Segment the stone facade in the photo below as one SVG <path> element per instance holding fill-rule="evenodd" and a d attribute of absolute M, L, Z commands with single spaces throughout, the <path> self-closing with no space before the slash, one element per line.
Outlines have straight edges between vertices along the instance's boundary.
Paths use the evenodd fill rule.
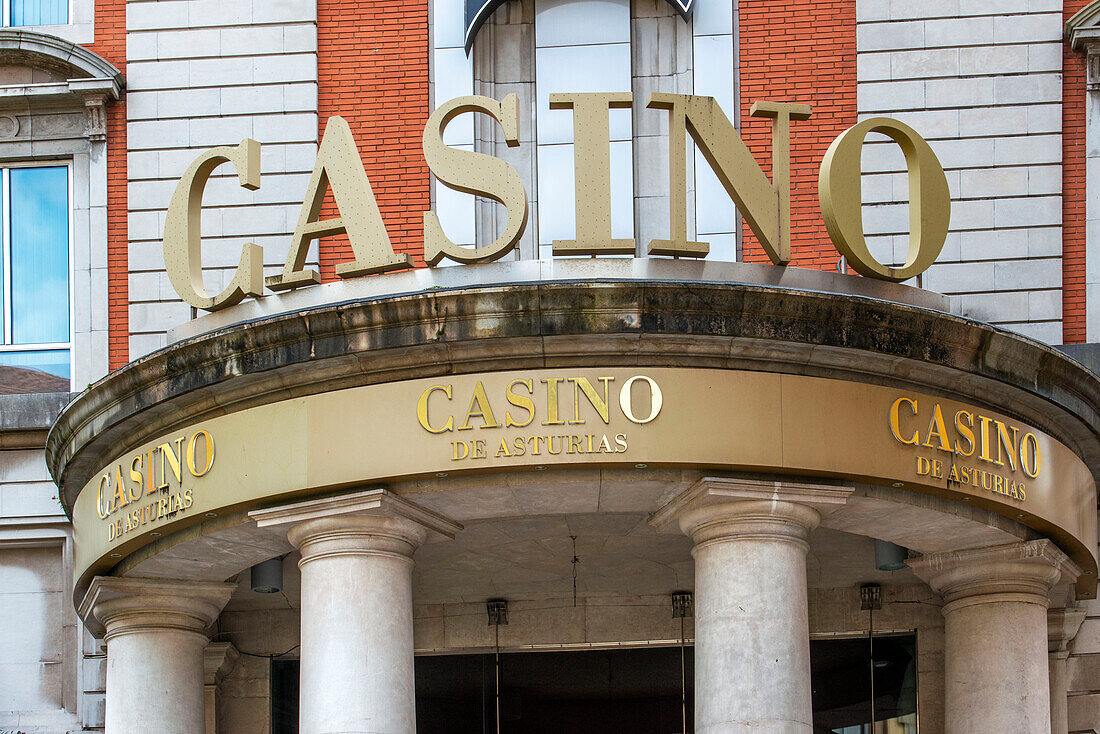
<path fill-rule="evenodd" d="M 136 358 L 164 345 L 166 330 L 191 318 L 191 309 L 177 299 L 165 275 L 161 250 L 165 208 L 179 178 L 199 152 L 218 145 L 234 145 L 247 136 L 262 143 L 262 187 L 256 192 L 243 191 L 229 172 L 220 172 L 207 191 L 211 206 L 204 215 L 208 289 L 221 290 L 239 259 L 240 245 L 249 240 L 265 247 L 265 262 L 274 274 L 284 260 L 317 147 L 317 14 L 315 2 L 231 3 L 182 0 L 172 2 L 128 2 L 127 7 L 127 126 L 130 358 Z"/>
<path fill-rule="evenodd" d="M 457 243 L 485 245 L 500 233 L 500 206 L 443 187 L 430 176 L 417 146 L 428 112 L 458 94 L 520 95 L 521 147 L 502 146 L 498 127 L 459 120 L 448 143 L 501 156 L 517 168 L 528 192 L 531 219 L 515 260 L 548 259 L 550 240 L 570 236 L 574 214 L 570 113 L 541 109 L 549 92 L 609 86 L 634 93 L 633 109 L 611 112 L 615 236 L 635 237 L 639 254 L 668 228 L 667 121 L 643 102 L 654 91 L 714 96 L 768 171 L 771 123 L 747 116 L 756 98 L 814 103 L 815 116 L 793 126 L 794 265 L 835 272 L 839 257 L 826 238 L 816 199 L 817 165 L 830 140 L 857 120 L 883 115 L 903 120 L 929 141 L 945 167 L 953 203 L 951 230 L 942 256 L 915 285 L 950 297 L 931 308 L 985 322 L 1049 345 L 1097 340 L 1100 333 L 1100 172 L 1097 79 L 1084 68 L 1100 47 L 1089 33 L 1100 25 L 1087 11 L 1067 45 L 1064 22 L 1086 2 L 951 0 L 797 0 L 780 9 L 770 0 L 699 1 L 687 22 L 664 0 L 573 3 L 563 0 L 511 0 L 495 12 L 466 54 L 461 4 L 437 0 L 391 5 L 330 0 L 73 0 L 68 25 L 0 30 L 0 155 L 6 164 L 62 160 L 71 169 L 72 392 L 79 393 L 115 369 L 205 330 L 167 281 L 161 245 L 167 203 L 181 174 L 200 151 L 252 137 L 262 143 L 261 189 L 245 192 L 228 169 L 211 178 L 203 218 L 205 283 L 217 291 L 230 279 L 244 242 L 262 245 L 267 275 L 281 270 L 326 120 L 339 113 L 351 123 L 394 245 L 423 266 L 422 211 L 431 206 Z M 0 397 L 0 730 L 47 734 L 105 727 L 108 653 L 73 611 L 73 534 L 45 459 L 46 432 L 68 395 L 33 404 Z M 300 639 L 301 599 L 261 609 L 249 595 L 246 571 L 212 634 L 242 652 L 234 664 L 226 652 L 204 681 L 220 732 L 267 731 L 269 656 L 290 650 Z M 572 601 L 557 593 L 515 600 L 507 645 L 672 644 L 680 630 L 667 615 L 667 597 L 621 589 Z M 694 364 L 754 359 L 733 349 L 734 339 L 765 339 L 752 304 L 718 314 L 701 268 L 690 295 L 637 286 L 658 305 L 610 301 L 609 339 L 563 343 L 583 356 L 631 349 L 648 318 L 702 314 L 727 339 L 719 350 L 697 349 Z M 888 586 L 882 629 L 918 631 L 921 732 L 951 731 L 945 728 L 945 625 L 937 592 L 905 570 L 905 580 Z M 803 299 L 784 303 L 798 362 L 816 346 L 842 351 L 865 339 L 882 351 L 874 365 L 924 359 L 920 333 L 957 334 L 961 320 L 909 323 L 911 340 L 889 353 L 898 325 L 863 311 L 854 332 L 846 315 Z M 885 263 L 901 263 L 907 254 L 907 181 L 898 147 L 873 139 L 864 150 L 863 214 L 872 252 Z M 763 261 L 764 254 L 701 155 L 688 155 L 688 235 L 712 243 L 708 263 Z M 1080 632 L 1052 642 L 1051 656 L 1063 655 L 1068 732 L 1100 730 L 1100 602 L 1081 600 Z M 414 595 L 412 647 L 420 654 L 490 649 L 482 602 L 465 599 L 421 603 Z M 852 636 L 864 631 L 854 586 L 821 572 L 810 553 L 807 610 L 811 636 Z M 355 360 L 320 366 L 289 350 L 264 353 L 283 366 L 293 362 L 333 385 L 396 366 Z M 1035 392 L 1019 410 L 1037 415 L 1065 397 L 1051 357 L 1011 387 Z M 221 345 L 199 403 L 241 374 L 268 380 L 270 363 L 238 361 Z M 987 369 L 1009 336 L 992 332 L 980 346 L 968 341 L 934 370 Z M 329 282 L 350 251 L 343 237 L 316 242 L 307 260 Z M 254 319 L 279 312 L 281 302 L 317 307 L 308 293 L 242 306 Z M 507 277 L 537 283 L 553 266 L 519 262 Z M 324 316 L 299 325 L 303 342 L 344 324 Z M 419 313 L 406 335 L 432 342 L 435 317 Z M 788 272 L 806 292 L 845 287 Z M 190 375 L 156 395 L 173 400 L 196 386 Z M 403 275 L 410 292 L 437 285 L 432 276 Z M 346 283 L 350 299 L 380 297 L 365 283 Z M 396 327 L 383 337 L 356 335 L 374 347 L 394 347 Z M 730 282 L 753 282 L 751 272 L 718 265 Z M 513 317 L 495 301 L 484 301 L 499 323 Z M 536 313 L 553 285 L 524 301 Z M 160 354 L 147 361 L 145 370 L 171 370 Z M 668 278 L 661 262 L 637 280 Z M 194 639 L 178 648 L 197 661 L 200 649 Z M 768 274 L 757 286 L 773 288 L 782 277 Z M 451 352 L 423 369 L 462 359 Z M 438 287 L 470 286 L 441 275 Z M 638 351 L 655 360 L 661 350 L 648 344 Z M 799 320 L 806 309 L 831 322 Z M 602 297 L 597 287 L 569 297 Z M 537 359 L 557 357 L 551 342 Z"/>
<path fill-rule="evenodd" d="M 1027 3 L 1009 8 L 976 3 L 923 6 L 918 11 L 881 0 L 859 0 L 853 17 L 836 16 L 836 34 L 854 39 L 856 79 L 840 81 L 853 96 L 823 103 L 818 119 L 839 113 L 839 122 L 883 114 L 906 121 L 931 142 L 947 169 L 953 201 L 952 233 L 936 267 L 926 273 L 924 286 L 954 296 L 962 312 L 1056 345 L 1063 341 L 1062 292 L 1061 228 L 1062 10 L 1058 3 Z M 226 173 L 209 190 L 205 230 L 210 245 L 206 263 L 210 288 L 221 286 L 245 239 L 262 244 L 272 269 L 282 261 L 317 141 L 317 10 L 291 4 L 271 18 L 242 11 L 210 11 L 195 0 L 167 4 L 130 3 L 128 33 L 130 227 L 129 326 L 132 359 L 164 344 L 163 332 L 188 319 L 190 311 L 175 298 L 159 264 L 159 241 L 166 202 L 175 179 L 198 150 L 251 135 L 264 144 L 263 186 L 252 195 L 239 189 Z M 715 95 L 732 120 L 743 117 L 734 88 L 740 75 L 731 66 L 737 20 L 751 17 L 750 34 L 762 20 L 797 27 L 801 17 L 767 18 L 748 4 L 733 18 L 701 5 L 692 24 L 676 23 L 665 7 L 629 7 L 639 52 L 624 73 L 638 100 L 657 88 Z M 507 35 L 500 25 L 520 8 L 501 10 L 468 60 L 463 50 L 460 13 L 436 2 L 433 14 L 432 90 L 436 105 L 458 94 L 535 90 L 536 39 Z M 865 151 L 865 222 L 874 254 L 886 262 L 901 263 L 907 247 L 906 183 L 897 146 L 875 143 Z M 667 194 L 662 194 L 662 124 L 636 100 L 633 118 L 633 159 L 622 162 L 632 173 L 633 213 L 621 212 L 640 243 L 667 227 Z M 691 226 L 712 241 L 712 259 L 736 259 L 744 222 L 721 214 L 728 201 L 702 158 L 693 165 Z M 473 199 L 436 185 L 434 200 L 445 228 L 459 241 L 489 241 L 497 217 L 492 207 L 475 216 Z M 571 202 L 552 200 L 541 207 L 532 151 L 498 151 L 521 169 L 533 210 L 527 237 L 539 239 L 539 216 L 572 217 Z M 505 71 L 473 70 L 480 53 L 516 61 L 532 78 L 512 80 Z M 815 159 L 796 159 L 793 177 L 806 177 L 806 217 L 815 218 Z M 815 97 L 814 75 L 805 89 L 753 85 L 746 94 Z M 394 161 L 419 185 L 426 173 L 412 161 Z M 556 149 L 545 149 L 540 171 L 555 176 Z M 805 242 L 795 238 L 796 262 L 817 245 L 810 231 Z M 452 138 L 454 144 L 475 146 L 473 128 Z M 533 97 L 520 108 L 533 124 L 538 105 Z M 341 112 L 341 96 L 326 100 L 326 115 Z M 385 132 L 364 123 L 358 134 L 376 136 Z M 361 103 L 350 93 L 345 101 L 352 116 Z M 837 258 L 826 255 L 814 266 L 832 268 Z M 535 257 L 532 244 L 520 248 L 520 257 Z M 538 7 L 525 11 L 532 26 Z M 665 59 L 650 70 L 647 59 Z"/>

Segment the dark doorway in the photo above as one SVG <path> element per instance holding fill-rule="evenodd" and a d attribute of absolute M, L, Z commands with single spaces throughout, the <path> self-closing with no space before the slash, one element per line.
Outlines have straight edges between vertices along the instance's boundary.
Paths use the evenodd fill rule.
<path fill-rule="evenodd" d="M 811 641 L 811 661 L 815 734 L 913 734 L 917 733 L 916 714 L 916 637 L 909 635 L 876 636 L 873 642 L 874 662 L 870 661 L 871 643 L 866 637 L 853 639 L 815 640 Z M 872 668 L 874 672 L 874 729 L 870 725 L 872 714 Z"/>
<path fill-rule="evenodd" d="M 630 732 L 634 734 L 677 734 L 684 731 L 681 682 L 681 650 L 673 647 L 501 654 L 500 733 L 505 734 L 606 734 L 610 732 Z M 487 655 L 421 657 L 416 660 L 417 714 L 417 734 L 496 734 L 496 713 L 494 656 Z M 688 731 L 691 727 L 692 649 L 685 648 Z"/>
<path fill-rule="evenodd" d="M 677 646 L 625 649 L 592 649 L 580 651 L 502 653 L 501 662 L 500 734 L 678 734 L 684 731 L 681 701 L 681 650 Z M 916 652 L 914 635 L 875 637 L 873 666 L 866 637 L 811 641 L 814 734 L 916 734 Z M 497 734 L 496 665 L 492 654 L 417 656 L 415 666 L 417 734 Z M 280 660 L 272 663 L 272 734 L 295 734 L 298 730 L 298 661 Z M 686 674 L 687 732 L 693 730 L 693 649 L 688 647 L 683 650 Z M 872 668 L 874 672 L 874 729 L 871 725 Z"/>

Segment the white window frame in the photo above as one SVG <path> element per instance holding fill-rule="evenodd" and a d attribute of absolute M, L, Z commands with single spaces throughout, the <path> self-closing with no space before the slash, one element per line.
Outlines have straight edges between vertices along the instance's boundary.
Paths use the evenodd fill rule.
<path fill-rule="evenodd" d="M 0 5 L 2 20 L 0 20 L 0 26 L 5 27 L 12 27 L 11 9 L 13 0 L 0 0 Z M 70 0 L 67 4 L 67 16 L 65 24 L 53 24 L 56 25 L 68 25 L 72 24 L 74 9 L 74 0 Z M 48 26 L 18 26 L 21 27 L 50 27 Z"/>
<path fill-rule="evenodd" d="M 72 390 L 76 364 L 73 346 L 73 337 L 75 321 L 75 301 L 73 272 L 74 254 L 73 206 L 74 198 L 73 164 L 71 160 L 40 160 L 0 163 L 0 259 L 3 269 L 2 297 L 0 306 L 3 310 L 3 332 L 0 336 L 0 354 L 64 350 L 69 352 L 69 389 Z M 10 186 L 10 171 L 14 169 L 36 168 L 40 167 L 65 167 L 67 183 L 67 261 L 69 341 L 64 342 L 25 344 L 12 344 L 11 291 L 11 247 Z"/>

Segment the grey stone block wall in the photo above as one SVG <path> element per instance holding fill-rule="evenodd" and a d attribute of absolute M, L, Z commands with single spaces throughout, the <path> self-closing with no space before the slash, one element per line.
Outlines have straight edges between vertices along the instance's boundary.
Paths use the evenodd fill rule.
<path fill-rule="evenodd" d="M 915 3 L 857 0 L 857 46 L 858 110 L 861 118 L 884 115 L 903 120 L 928 140 L 946 168 L 953 204 L 951 230 L 942 256 L 921 280 L 924 287 L 956 297 L 963 312 L 1053 344 L 1062 343 L 1061 274 L 1061 114 L 1062 4 L 1052 0 L 1010 1 L 949 0 Z M 884 262 L 903 263 L 908 247 L 907 185 L 901 151 L 883 138 L 869 139 L 864 158 L 865 223 L 872 251 Z"/>
<path fill-rule="evenodd" d="M 315 157 L 317 140 L 316 4 L 307 0 L 223 2 L 219 0 L 129 0 L 127 7 L 127 77 L 129 238 L 130 358 L 135 359 L 165 344 L 165 331 L 193 317 L 191 309 L 177 297 L 165 275 L 161 245 L 165 209 L 180 176 L 195 157 L 212 146 L 237 144 L 247 136 L 261 142 L 261 188 L 252 193 L 238 187 L 235 174 L 226 166 L 212 178 L 206 192 L 203 219 L 205 284 L 211 292 L 220 291 L 231 277 L 245 241 L 263 246 L 268 275 L 281 270 Z"/>

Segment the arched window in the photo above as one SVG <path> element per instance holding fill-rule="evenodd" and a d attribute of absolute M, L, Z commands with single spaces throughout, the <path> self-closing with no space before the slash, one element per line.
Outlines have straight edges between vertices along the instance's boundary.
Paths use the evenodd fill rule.
<path fill-rule="evenodd" d="M 437 0 L 433 12 L 433 60 L 434 106 L 463 94 L 479 94 L 499 99 L 512 92 L 520 98 L 520 147 L 510 149 L 497 139 L 496 124 L 480 119 L 457 120 L 449 129 L 449 143 L 492 154 L 509 162 L 519 172 L 527 191 L 531 216 L 517 258 L 549 257 L 553 240 L 574 239 L 575 215 L 572 111 L 549 109 L 549 95 L 556 92 L 632 92 L 634 108 L 610 110 L 612 237 L 635 239 L 637 254 L 644 254 L 650 240 L 668 237 L 667 123 L 665 113 L 644 108 L 649 92 L 714 95 L 732 121 L 736 119 L 733 3 L 701 0 L 686 20 L 682 8 L 664 0 L 508 0 L 485 14 L 472 40 L 465 35 L 464 9 L 458 0 Z M 711 242 L 711 259 L 736 260 L 736 211 L 706 163 L 689 167 L 689 234 Z M 479 201 L 436 184 L 433 202 L 444 228 L 457 243 L 485 245 L 495 238 L 504 224 L 503 209 L 493 201 Z"/>

